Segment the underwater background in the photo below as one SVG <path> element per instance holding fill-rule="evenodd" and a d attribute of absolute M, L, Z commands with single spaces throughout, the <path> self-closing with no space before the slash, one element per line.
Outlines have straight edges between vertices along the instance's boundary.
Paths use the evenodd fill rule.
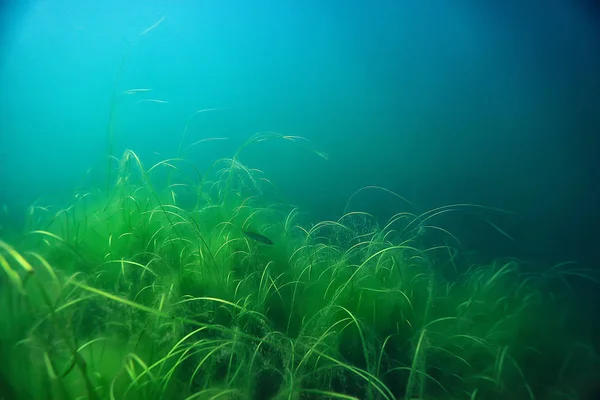
<path fill-rule="evenodd" d="M 13 350 L 38 333 L 57 329 L 57 319 L 47 328 L 34 316 L 56 314 L 61 304 L 82 321 L 67 333 L 46 334 L 31 350 L 33 359 L 51 360 L 33 369 L 40 392 L 24 390 L 23 371 L 7 368 L 0 376 L 7 398 L 37 398 L 51 386 L 51 398 L 144 398 L 426 398 L 587 398 L 598 378 L 598 272 L 597 259 L 600 193 L 600 11 L 594 1 L 371 1 L 99 1 L 2 1 L 0 21 L 0 233 L 4 288 L 19 287 L 1 304 L 12 308 L 23 329 L 5 333 L 1 356 L 8 366 L 16 359 Z M 253 381 L 231 365 L 255 366 L 261 371 L 302 371 L 317 345 L 310 344 L 298 367 L 286 356 L 218 350 L 222 353 L 203 376 L 213 378 L 182 384 L 205 364 L 192 359 L 158 389 L 142 379 L 161 377 L 151 362 L 178 352 L 179 339 L 191 337 L 191 320 L 225 328 L 219 332 L 245 330 L 250 349 L 271 330 L 300 343 L 306 319 L 334 306 L 349 311 L 345 318 L 331 312 L 310 337 L 338 332 L 341 349 L 322 352 L 311 365 L 324 376 L 295 380 L 283 372 Z M 83 315 L 101 315 L 105 302 L 151 315 L 152 324 L 169 312 L 182 318 L 171 342 L 136 352 L 122 343 L 107 351 L 118 360 L 141 354 L 125 375 L 134 383 L 118 385 L 103 366 L 88 381 L 83 367 L 75 379 L 80 344 L 113 335 L 110 324 L 96 332 Z M 164 292 L 150 298 L 135 295 L 151 284 L 150 275 L 174 280 L 179 298 L 211 299 L 260 314 L 271 328 L 259 328 L 237 316 L 197 317 L 199 310 L 163 310 Z M 476 313 L 493 319 L 472 323 L 480 328 L 445 327 L 444 338 L 469 337 L 493 350 L 490 363 L 465 344 L 436 343 L 428 332 L 454 318 L 485 288 L 480 302 L 503 306 Z M 522 320 L 540 316 L 539 330 L 519 328 L 501 337 L 479 331 L 534 297 L 552 298 Z M 157 235 L 138 234 L 146 242 L 106 253 L 105 243 L 133 234 L 107 216 L 101 231 L 86 224 L 111 208 L 128 213 L 128 225 Z M 367 294 L 401 292 L 415 314 L 414 321 L 396 309 L 372 314 L 363 307 L 361 284 L 366 284 Z M 302 215 L 303 239 L 288 233 L 288 219 L 270 215 L 252 223 L 255 213 L 243 211 L 256 198 L 256 211 L 285 203 Z M 517 366 L 501 384 L 503 358 L 521 334 L 557 351 L 516 352 L 510 362 Z M 234 239 L 231 256 L 222 261 L 235 280 L 224 272 L 197 282 L 181 271 L 210 259 L 213 267 Z M 529 266 L 491 292 L 491 284 L 473 283 L 471 265 L 488 265 L 490 283 L 512 268 L 515 259 Z M 301 258 L 321 273 L 309 276 L 291 260 L 309 246 L 333 246 L 342 258 Z M 529 284 L 529 276 L 561 269 L 571 261 L 558 284 L 546 282 L 521 299 L 505 300 Z M 108 284 L 97 270 L 121 259 L 142 267 L 141 276 L 119 276 Z M 36 274 L 37 285 L 48 285 L 46 300 L 24 307 L 22 297 L 41 291 L 19 268 L 30 264 L 47 272 Z M 423 283 L 391 272 L 410 268 L 416 257 L 426 264 Z M 444 363 L 465 365 L 485 383 L 467 383 L 462 366 L 452 373 L 461 383 L 444 376 Z M 164 261 L 165 274 L 145 256 L 152 241 L 167 231 L 166 226 L 174 229 L 152 253 Z M 248 282 L 247 293 L 260 292 L 260 300 L 240 304 L 235 282 Z M 324 299 L 297 311 L 298 282 L 307 279 L 304 297 Z M 135 314 L 124 338 L 139 337 L 146 317 Z M 65 292 L 72 273 L 91 273 L 75 287 L 86 294 Z M 405 251 L 429 250 L 438 245 L 449 249 L 443 256 L 405 255 Z M 393 233 L 388 222 L 404 211 L 414 218 Z M 204 203 L 222 209 L 223 215 L 195 218 Z M 176 177 L 182 159 L 196 166 L 181 183 Z M 321 327 L 347 323 L 356 324 L 357 335 Z M 464 268 L 454 265 L 457 278 L 440 271 L 457 260 L 465 252 Z M 338 221 L 319 237 L 311 231 L 321 221 Z M 327 371 L 326 360 L 362 381 Z M 98 199 L 73 215 L 84 193 Z M 410 344 L 385 352 L 395 334 Z M 176 213 L 190 231 L 179 232 L 169 213 Z M 386 323 L 407 318 L 412 333 Z M 209 197 L 192 189 L 213 181 Z M 206 238 L 195 252 L 185 246 L 199 236 Z M 351 223 L 342 216 L 354 211 L 366 214 Z M 183 247 L 164 255 L 175 236 Z M 80 309 L 92 295 L 103 302 Z M 275 269 L 266 290 L 266 265 Z M 71 339 L 78 345 L 56 350 Z M 182 262 L 185 251 L 196 261 Z M 433 237 L 422 238 L 430 224 Z M 342 240 L 340 230 L 355 232 Z M 223 171 L 214 165 L 228 159 Z M 361 349 L 358 356 L 343 346 Z M 153 179 L 146 174 L 157 164 Z M 2 323 L 17 326 L 7 316 Z"/>

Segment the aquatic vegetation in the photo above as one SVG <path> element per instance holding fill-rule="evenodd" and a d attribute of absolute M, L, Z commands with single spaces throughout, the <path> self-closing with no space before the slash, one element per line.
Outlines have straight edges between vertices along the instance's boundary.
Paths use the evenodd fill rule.
<path fill-rule="evenodd" d="M 3 313 L 0 319 L 0 389 L 6 398 L 101 399 L 467 399 L 579 399 L 598 372 L 597 354 L 585 332 L 573 328 L 579 320 L 572 307 L 572 286 L 576 280 L 593 280 L 591 273 L 563 263 L 543 272 L 511 258 L 477 265 L 451 243 L 459 242 L 450 230 L 434 224 L 439 215 L 477 206 L 456 204 L 419 214 L 400 212 L 381 225 L 373 214 L 347 209 L 340 219 L 304 226 L 297 208 L 287 207 L 264 194 L 271 183 L 258 171 L 242 164 L 241 151 L 266 140 L 299 141 L 307 150 L 314 151 L 304 140 L 270 133 L 253 135 L 231 159 L 218 160 L 203 174 L 184 158 L 165 160 L 147 168 L 133 151 L 126 151 L 119 161 L 116 183 L 106 192 L 95 190 L 77 194 L 68 208 L 31 207 L 27 232 L 18 239 L 0 241 L 0 300 Z"/>

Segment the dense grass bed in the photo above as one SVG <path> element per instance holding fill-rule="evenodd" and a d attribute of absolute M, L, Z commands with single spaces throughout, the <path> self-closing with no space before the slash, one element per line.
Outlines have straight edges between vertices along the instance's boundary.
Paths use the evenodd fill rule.
<path fill-rule="evenodd" d="M 339 220 L 305 224 L 301 211 L 276 201 L 268 177 L 240 162 L 240 153 L 267 140 L 300 140 L 273 134 L 260 134 L 251 138 L 233 158 L 217 160 L 207 171 L 199 171 L 185 159 L 170 159 L 148 167 L 130 150 L 119 159 L 117 178 L 109 191 L 95 190 L 78 193 L 69 207 L 62 209 L 37 205 L 30 208 L 26 233 L 0 240 L 0 399 L 523 399 L 582 399 L 598 372 L 597 354 L 585 332 L 576 328 L 579 320 L 573 287 L 580 281 L 593 282 L 591 274 L 566 263 L 542 270 L 512 259 L 477 264 L 464 254 L 450 229 L 435 225 L 439 215 L 486 208 L 469 205 L 447 206 L 419 215 L 401 211 L 382 224 L 376 216 L 349 208 Z M 380 188 L 360 190 L 361 197 Z"/>

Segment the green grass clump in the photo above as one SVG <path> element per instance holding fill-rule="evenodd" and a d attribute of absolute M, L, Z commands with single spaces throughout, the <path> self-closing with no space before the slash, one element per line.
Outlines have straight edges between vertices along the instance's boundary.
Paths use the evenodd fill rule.
<path fill-rule="evenodd" d="M 299 210 L 274 201 L 268 196 L 271 184 L 260 172 L 241 163 L 241 152 L 265 140 L 303 141 L 299 138 L 258 133 L 231 158 L 218 160 L 202 173 L 184 159 L 167 159 L 147 168 L 133 151 L 127 151 L 118 162 L 117 181 L 108 194 L 97 190 L 78 194 L 68 208 L 31 207 L 29 230 L 12 244 L 0 240 L 0 300 L 3 313 L 0 319 L 0 390 L 5 398 L 48 399 L 406 399 L 580 399 L 598 371 L 597 355 L 588 336 L 572 327 L 579 322 L 571 306 L 576 279 L 592 279 L 589 273 L 564 264 L 542 272 L 515 260 L 500 260 L 487 264 L 470 264 L 468 257 L 449 244 L 459 241 L 446 229 L 433 225 L 439 215 L 477 206 L 459 205 L 440 208 L 420 215 L 402 212 L 380 226 L 375 215 L 347 209 L 342 218 L 309 226 L 302 224 Z M 252 240 L 243 231 L 253 231 L 272 239 L 273 246 Z"/>

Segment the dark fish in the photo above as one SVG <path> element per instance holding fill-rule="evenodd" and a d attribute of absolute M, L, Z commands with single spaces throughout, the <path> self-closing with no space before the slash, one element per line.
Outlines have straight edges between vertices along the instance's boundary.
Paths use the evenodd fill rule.
<path fill-rule="evenodd" d="M 266 237 L 260 234 L 254 232 L 248 231 L 243 231 L 244 234 L 248 237 L 256 241 L 269 245 L 274 245 L 273 241 Z"/>

